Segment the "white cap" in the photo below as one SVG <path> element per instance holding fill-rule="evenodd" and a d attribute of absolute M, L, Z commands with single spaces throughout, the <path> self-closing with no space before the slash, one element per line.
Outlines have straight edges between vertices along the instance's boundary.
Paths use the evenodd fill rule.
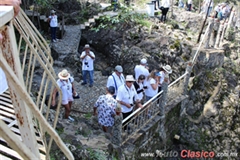
<path fill-rule="evenodd" d="M 148 61 L 144 58 L 142 59 L 141 59 L 140 63 L 142 64 L 146 64 L 147 62 Z"/>

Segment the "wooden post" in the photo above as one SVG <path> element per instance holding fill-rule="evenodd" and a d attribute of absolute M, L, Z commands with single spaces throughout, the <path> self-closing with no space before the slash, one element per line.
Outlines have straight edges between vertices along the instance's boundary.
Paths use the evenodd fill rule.
<path fill-rule="evenodd" d="M 206 13 L 205 18 L 201 27 L 201 28 L 197 41 L 197 43 L 199 43 L 203 29 L 205 25 L 208 15 L 208 11 L 211 3 L 212 3 L 212 0 L 210 0 L 210 2 L 208 6 L 207 12 Z"/>
<path fill-rule="evenodd" d="M 160 106 L 160 111 L 161 121 L 159 123 L 159 137 L 163 142 L 165 146 L 166 144 L 166 138 L 165 123 L 166 119 L 165 121 L 165 108 L 167 101 L 168 85 L 169 80 L 169 76 L 170 75 L 166 74 L 164 80 L 162 84 L 162 90 L 163 90 Z"/>
<path fill-rule="evenodd" d="M 214 47 L 216 42 L 217 32 L 218 34 L 219 24 L 220 24 L 218 18 L 215 18 L 214 21 L 213 29 L 210 43 L 212 44 L 210 45 Z"/>
<path fill-rule="evenodd" d="M 161 116 L 165 116 L 165 106 L 167 102 L 167 95 L 168 89 L 169 75 L 167 74 L 166 73 L 165 78 L 161 86 L 163 91 L 160 105 L 160 114 Z"/>
<path fill-rule="evenodd" d="M 223 41 L 226 30 L 228 22 L 227 20 L 224 24 L 223 28 L 220 39 L 219 47 L 222 47 L 223 43 Z"/>
<path fill-rule="evenodd" d="M 209 43 L 211 36 L 211 35 L 213 28 L 214 22 L 214 18 L 212 17 L 210 18 L 209 19 L 209 24 L 210 22 L 209 30 L 206 32 L 208 33 L 207 38 L 205 44 L 205 49 L 208 49 L 209 47 Z"/>
<path fill-rule="evenodd" d="M 188 87 L 189 81 L 193 66 L 192 62 L 189 62 L 187 66 L 186 71 L 185 71 L 187 74 L 184 79 L 182 87 L 182 95 L 187 95 L 188 93 Z M 179 113 L 182 113 L 183 109 L 186 108 L 187 101 L 186 99 L 182 101 L 181 104 L 181 112 Z"/>
<path fill-rule="evenodd" d="M 219 47 L 220 37 L 223 30 L 224 22 L 222 22 L 224 21 L 220 22 L 219 30 L 218 31 L 215 44 L 214 48 L 218 48 Z"/>

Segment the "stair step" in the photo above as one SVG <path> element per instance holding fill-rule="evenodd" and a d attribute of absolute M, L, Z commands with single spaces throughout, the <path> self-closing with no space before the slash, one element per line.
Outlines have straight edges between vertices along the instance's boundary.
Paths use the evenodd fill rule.
<path fill-rule="evenodd" d="M 98 16 L 103 16 L 103 14 L 102 13 L 98 13 Z"/>
<path fill-rule="evenodd" d="M 95 19 L 98 19 L 99 17 L 100 16 L 96 15 L 92 17 Z"/>
<path fill-rule="evenodd" d="M 90 23 L 88 22 L 83 23 L 85 24 L 85 28 L 87 26 L 90 26 Z"/>
<path fill-rule="evenodd" d="M 83 29 L 85 29 L 85 25 L 84 24 L 80 24 L 80 28 Z"/>
<path fill-rule="evenodd" d="M 90 23 L 94 23 L 95 21 L 95 19 L 93 18 L 91 19 L 89 19 L 88 22 Z"/>

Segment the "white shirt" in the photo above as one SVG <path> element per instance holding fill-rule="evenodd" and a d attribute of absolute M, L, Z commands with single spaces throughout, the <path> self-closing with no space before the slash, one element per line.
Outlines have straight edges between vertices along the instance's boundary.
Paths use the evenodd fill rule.
<path fill-rule="evenodd" d="M 156 84 L 156 80 L 154 78 L 150 78 L 147 82 L 148 82 L 147 85 L 147 89 L 145 91 L 145 95 L 149 97 L 154 97 L 158 92 L 158 88 L 157 88 L 154 90 L 151 85 L 152 84 Z"/>
<path fill-rule="evenodd" d="M 160 84 L 162 84 L 164 80 L 165 75 L 164 71 L 160 71 L 159 74 L 160 72 Z"/>
<path fill-rule="evenodd" d="M 125 79 L 122 73 L 120 76 L 120 77 L 114 72 L 115 73 L 111 73 L 113 74 L 109 76 L 107 82 L 107 89 L 109 86 L 113 86 L 115 89 L 115 94 L 114 95 L 118 94 L 117 93 L 118 88 L 122 85 L 125 84 Z M 116 84 L 115 86 L 114 78 L 115 78 Z"/>
<path fill-rule="evenodd" d="M 131 88 L 128 88 L 126 84 L 122 85 L 121 85 L 118 90 L 116 100 L 124 102 L 129 104 L 133 104 L 133 98 L 134 96 L 135 100 L 138 100 L 137 93 L 133 85 L 132 84 Z M 122 112 L 125 113 L 132 111 L 133 107 L 129 108 L 123 105 L 121 105 L 122 109 Z"/>
<path fill-rule="evenodd" d="M 135 86 L 136 92 L 137 92 L 141 90 L 143 90 L 143 83 L 139 83 L 136 81 L 137 82 L 133 82 L 135 83 L 140 87 L 136 89 L 136 88 Z M 137 93 L 138 98 L 136 99 L 142 100 L 143 98 L 143 93 L 145 91 L 143 91 L 139 93 Z"/>
<path fill-rule="evenodd" d="M 86 70 L 90 71 L 94 70 L 93 61 L 95 60 L 93 59 L 89 56 L 87 56 L 83 59 L 82 60 L 82 70 Z M 86 55 L 86 52 L 84 51 L 82 52 L 80 57 L 82 57 Z M 94 57 L 95 59 L 95 56 L 93 52 L 91 51 L 89 51 L 90 55 Z"/>
<path fill-rule="evenodd" d="M 220 8 L 217 4 L 214 9 L 216 12 L 220 12 Z"/>
<path fill-rule="evenodd" d="M 60 88 L 62 92 L 62 101 L 68 101 L 69 99 L 72 100 L 73 93 L 72 92 L 72 83 L 74 80 L 73 76 L 72 78 L 71 76 L 68 80 L 68 82 L 58 79 L 57 82 L 57 84 Z"/>
<path fill-rule="evenodd" d="M 170 6 L 170 1 L 168 0 L 162 0 L 162 6 L 165 8 L 169 8 Z"/>
<path fill-rule="evenodd" d="M 1 67 L 0 68 L 0 94 L 1 94 L 7 90 L 8 89 L 8 85 L 5 74 Z"/>
<path fill-rule="evenodd" d="M 135 79 L 138 80 L 138 78 L 141 74 L 145 76 L 145 77 L 147 77 L 148 77 L 149 73 L 148 69 L 144 66 L 142 65 L 136 65 L 134 69 L 135 73 Z M 144 85 L 146 83 L 146 79 L 147 78 L 145 78 Z"/>
<path fill-rule="evenodd" d="M 58 25 L 57 15 L 52 15 L 54 16 L 49 16 L 50 20 L 50 27 L 57 27 Z"/>
<path fill-rule="evenodd" d="M 192 4 L 192 0 L 188 0 L 188 4 Z"/>

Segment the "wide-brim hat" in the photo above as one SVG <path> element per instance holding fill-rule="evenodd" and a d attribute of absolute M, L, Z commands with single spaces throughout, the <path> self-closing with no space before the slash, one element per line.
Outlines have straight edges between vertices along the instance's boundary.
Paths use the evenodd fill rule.
<path fill-rule="evenodd" d="M 51 10 L 51 13 L 56 13 L 56 11 L 55 10 Z"/>
<path fill-rule="evenodd" d="M 115 71 L 122 73 L 123 71 L 123 70 L 122 66 L 118 65 L 115 67 Z"/>
<path fill-rule="evenodd" d="M 84 49 L 90 48 L 90 45 L 88 44 L 87 43 L 84 47 Z"/>
<path fill-rule="evenodd" d="M 171 72 L 172 74 L 172 71 L 171 66 L 167 65 L 165 66 L 163 66 L 163 68 L 166 72 L 170 74 Z"/>
<path fill-rule="evenodd" d="M 69 72 L 65 69 L 63 69 L 58 75 L 59 79 L 64 80 L 68 80 L 70 76 Z"/>
<path fill-rule="evenodd" d="M 126 77 L 126 81 L 130 82 L 134 82 L 135 80 L 133 76 L 134 75 L 127 75 Z"/>

